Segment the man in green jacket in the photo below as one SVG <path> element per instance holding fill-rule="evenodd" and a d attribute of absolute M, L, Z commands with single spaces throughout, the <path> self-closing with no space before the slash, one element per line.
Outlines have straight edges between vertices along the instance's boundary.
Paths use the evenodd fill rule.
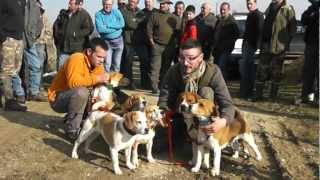
<path fill-rule="evenodd" d="M 272 0 L 272 1 L 266 11 L 265 16 L 262 38 L 260 60 L 257 71 L 256 90 L 255 98 L 252 100 L 257 101 L 262 100 L 263 96 L 263 91 L 265 82 L 269 77 L 272 82 L 271 87 L 270 98 L 273 99 L 277 98 L 278 94 L 279 84 L 282 78 L 282 71 L 285 53 L 289 48 L 290 42 L 296 31 L 296 23 L 295 12 L 292 5 L 288 4 L 287 0 Z"/>
<path fill-rule="evenodd" d="M 136 87 L 133 81 L 132 68 L 132 64 L 134 56 L 136 55 L 139 57 L 140 65 L 141 77 L 141 81 L 145 81 L 145 75 L 144 70 L 145 72 L 144 62 L 146 62 L 147 56 L 147 48 L 145 44 L 144 43 L 141 33 L 143 30 L 140 24 L 141 24 L 145 17 L 142 11 L 137 7 L 138 3 L 138 0 L 129 0 L 129 3 L 121 9 L 120 10 L 124 18 L 125 23 L 124 32 L 124 38 L 126 53 L 125 57 L 125 61 L 126 62 L 122 63 L 125 74 L 130 80 L 130 89 L 134 90 Z"/>
<path fill-rule="evenodd" d="M 61 67 L 71 54 L 78 52 L 83 52 L 85 45 L 88 40 L 88 38 L 94 29 L 93 23 L 91 17 L 85 9 L 81 7 L 83 0 L 69 0 L 68 10 L 62 9 L 54 23 L 53 28 L 55 42 L 57 49 L 59 53 L 58 62 L 58 67 Z"/>
<path fill-rule="evenodd" d="M 147 33 L 150 43 L 152 47 L 152 55 L 150 65 L 150 71 L 149 76 L 151 80 L 152 92 L 154 94 L 159 94 L 159 87 L 158 83 L 160 79 L 160 85 L 162 79 L 169 68 L 173 59 L 174 55 L 174 44 L 172 43 L 174 38 L 174 33 L 177 28 L 178 20 L 174 15 L 170 13 L 170 4 L 173 3 L 169 0 L 159 0 L 160 8 L 158 12 L 153 13 L 148 22 L 147 29 Z"/>
<path fill-rule="evenodd" d="M 177 100 L 180 93 L 185 92 L 194 92 L 198 94 L 203 98 L 213 100 L 216 102 L 219 108 L 220 116 L 215 119 L 214 122 L 205 127 L 204 130 L 207 133 L 213 133 L 218 131 L 222 128 L 226 126 L 227 123 L 233 121 L 235 112 L 234 106 L 229 92 L 220 70 L 218 66 L 209 62 L 204 61 L 204 54 L 202 50 L 200 42 L 189 39 L 180 46 L 179 62 L 170 68 L 165 76 L 163 86 L 161 87 L 159 99 L 158 103 L 159 107 L 167 111 L 175 112 L 177 109 Z M 185 130 L 183 127 L 184 122 L 179 118 L 179 114 L 174 114 L 173 127 L 174 138 L 179 141 L 174 142 L 183 142 L 183 138 Z"/>

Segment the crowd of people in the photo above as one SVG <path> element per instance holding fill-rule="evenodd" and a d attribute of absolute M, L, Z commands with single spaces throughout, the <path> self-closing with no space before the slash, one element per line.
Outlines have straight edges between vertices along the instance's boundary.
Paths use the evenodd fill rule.
<path fill-rule="evenodd" d="M 118 1 L 117 7 L 114 0 L 102 0 L 102 8 L 92 16 L 83 7 L 83 0 L 69 0 L 68 9 L 62 9 L 55 20 L 53 26 L 49 25 L 45 11 L 40 0 L 0 0 L 0 46 L 1 62 L 0 77 L 3 85 L 1 89 L 5 99 L 5 110 L 26 111 L 25 100 L 40 101 L 47 101 L 47 97 L 41 93 L 41 80 L 44 69 L 49 71 L 56 68 L 58 73 L 48 92 L 49 101 L 53 109 L 59 112 L 67 112 L 67 119 L 81 119 L 88 96 L 87 88 L 99 83 L 107 82 L 109 78 L 102 72 L 121 72 L 131 81 L 127 88 L 136 89 L 132 69 L 134 59 L 139 57 L 141 77 L 140 81 L 141 88 L 149 90 L 154 94 L 159 96 L 159 103 L 165 108 L 170 108 L 170 101 L 174 100 L 179 90 L 185 90 L 186 86 L 197 92 L 208 86 L 213 92 L 206 90 L 204 94 L 212 94 L 220 103 L 221 110 L 226 116 L 221 126 L 233 118 L 232 102 L 224 80 L 228 78 L 227 67 L 236 41 L 240 35 L 240 30 L 231 12 L 231 5 L 227 2 L 221 3 L 219 15 L 214 14 L 210 3 L 202 3 L 200 14 L 196 15 L 196 6 L 187 5 L 182 1 L 177 1 L 174 6 L 174 12 L 170 13 L 170 7 L 173 2 L 169 0 L 158 0 L 160 5 L 158 9 L 154 7 L 154 0 L 144 0 L 144 9 L 137 8 L 140 0 Z M 296 31 L 296 20 L 294 8 L 285 0 L 272 0 L 264 14 L 257 9 L 257 0 L 246 0 L 248 11 L 242 50 L 243 57 L 240 62 L 240 95 L 243 99 L 258 101 L 263 99 L 263 92 L 266 80 L 271 80 L 271 88 L 270 97 L 274 99 L 278 97 L 279 85 L 283 75 L 283 65 L 285 54 Z M 301 102 L 308 102 L 309 93 L 315 93 L 318 99 L 318 86 L 314 88 L 318 81 L 319 45 L 319 0 L 309 0 L 312 5 L 302 14 L 302 22 L 306 28 L 305 39 L 306 45 Z M 254 69 L 254 53 L 260 48 L 259 64 L 256 73 Z M 71 136 L 79 127 L 79 120 L 69 122 Z M 89 40 L 95 29 L 100 37 Z M 210 76 L 203 79 L 204 73 Z M 198 86 L 201 81 L 206 83 Z M 56 65 L 52 65 L 56 58 Z"/>

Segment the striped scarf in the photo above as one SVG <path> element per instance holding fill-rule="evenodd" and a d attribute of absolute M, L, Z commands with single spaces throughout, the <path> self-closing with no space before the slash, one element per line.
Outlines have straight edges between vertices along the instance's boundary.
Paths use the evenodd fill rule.
<path fill-rule="evenodd" d="M 182 77 L 186 85 L 185 88 L 185 92 L 192 92 L 197 93 L 198 91 L 198 82 L 200 78 L 204 73 L 206 69 L 206 65 L 205 61 L 202 61 L 202 62 L 198 68 L 193 72 L 189 74 L 182 75 Z"/>

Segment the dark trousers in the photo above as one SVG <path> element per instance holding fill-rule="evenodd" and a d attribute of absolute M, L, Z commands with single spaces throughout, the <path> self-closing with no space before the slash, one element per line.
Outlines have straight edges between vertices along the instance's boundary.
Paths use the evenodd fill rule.
<path fill-rule="evenodd" d="M 149 76 L 151 80 L 151 85 L 153 90 L 158 90 L 159 88 L 159 80 L 161 85 L 161 83 L 163 78 L 170 67 L 173 59 L 174 57 L 174 52 L 175 48 L 171 44 L 165 45 L 161 45 L 156 43 L 152 49 L 150 68 Z"/>
<path fill-rule="evenodd" d="M 254 62 L 255 62 L 254 55 L 257 49 L 252 47 L 246 42 L 243 43 L 242 52 L 242 56 L 243 56 L 239 63 L 239 69 L 241 78 L 240 83 L 240 96 L 243 98 L 247 98 L 252 96 L 254 87 L 255 77 L 256 70 Z"/>
<path fill-rule="evenodd" d="M 283 75 L 283 70 L 284 54 L 279 54 L 263 53 L 260 55 L 260 59 L 259 64 L 257 70 L 257 74 L 256 79 L 257 77 L 257 82 L 263 83 L 269 79 L 273 82 L 271 83 L 279 84 L 282 79 Z"/>
<path fill-rule="evenodd" d="M 150 69 L 149 58 L 148 47 L 145 45 L 135 45 L 127 44 L 125 45 L 126 49 L 126 54 L 125 63 L 123 63 L 125 75 L 133 82 L 133 71 L 132 73 L 133 60 L 135 55 L 139 57 L 140 65 L 140 69 L 141 77 L 140 79 L 142 88 L 143 87 L 147 87 L 148 84 L 145 82 L 150 82 L 150 80 L 148 74 L 148 73 Z"/>
<path fill-rule="evenodd" d="M 315 93 L 315 97 L 318 98 L 319 94 L 319 46 L 315 44 L 306 44 L 305 53 L 304 66 L 303 64 L 302 80 L 303 82 L 301 98 L 304 100 L 308 100 L 308 95 L 312 93 Z"/>
<path fill-rule="evenodd" d="M 60 113 L 67 113 L 66 117 L 67 131 L 70 131 L 79 129 L 82 121 L 84 112 L 88 101 L 89 96 L 89 92 L 88 88 L 84 87 L 81 87 L 77 88 L 68 90 L 58 93 L 56 98 L 54 102 L 52 103 L 51 104 L 52 109 L 57 112 Z"/>

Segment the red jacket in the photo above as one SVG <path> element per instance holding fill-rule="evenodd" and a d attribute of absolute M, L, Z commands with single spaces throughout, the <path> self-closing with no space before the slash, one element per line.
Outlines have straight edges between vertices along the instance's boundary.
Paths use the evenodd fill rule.
<path fill-rule="evenodd" d="M 197 40 L 198 38 L 198 30 L 197 25 L 195 21 L 196 20 L 191 20 L 189 21 L 188 21 L 186 25 L 183 33 L 181 37 L 180 43 L 182 44 L 188 40 L 186 39 L 192 38 L 190 39 Z"/>

